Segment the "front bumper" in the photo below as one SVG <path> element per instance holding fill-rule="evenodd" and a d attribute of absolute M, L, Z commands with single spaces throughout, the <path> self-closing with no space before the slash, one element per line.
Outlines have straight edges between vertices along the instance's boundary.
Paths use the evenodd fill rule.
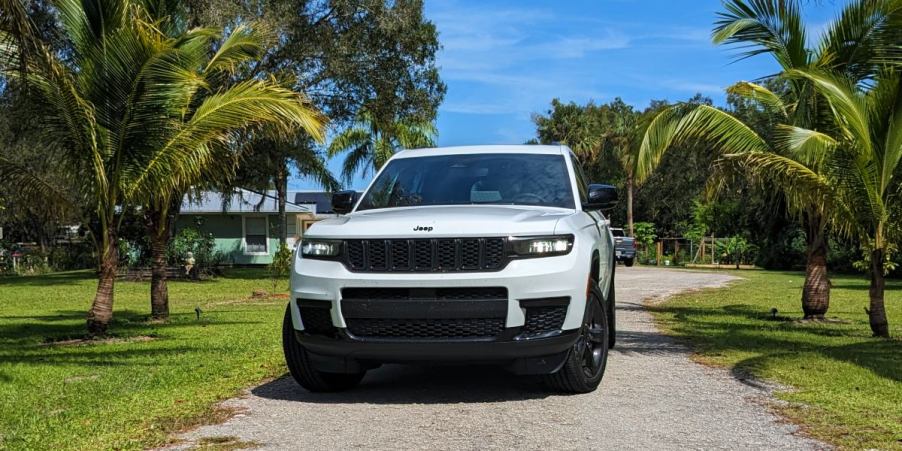
<path fill-rule="evenodd" d="M 587 249 L 576 247 L 571 253 L 561 256 L 510 261 L 502 270 L 492 272 L 448 273 L 354 273 L 339 262 L 307 259 L 296 259 L 291 276 L 291 303 L 292 323 L 298 340 L 307 351 L 317 369 L 329 372 L 355 372 L 384 363 L 409 363 L 500 364 L 519 374 L 548 374 L 559 369 L 575 342 L 585 309 L 586 289 L 591 259 Z M 436 320 L 463 321 L 488 319 L 492 336 L 446 337 L 363 336 L 354 323 L 367 314 L 377 325 L 381 318 L 407 320 L 419 324 Z M 360 301 L 349 294 L 361 289 L 411 292 L 412 297 L 444 291 L 482 289 L 505 289 L 506 295 L 480 305 L 485 299 L 441 300 L 421 302 L 417 299 Z M 536 319 L 542 309 L 559 308 L 554 325 L 540 333 L 531 333 L 534 323 L 549 324 Z M 305 326 L 301 308 L 320 310 L 322 318 Z M 343 303 L 343 295 L 350 296 Z"/>
<path fill-rule="evenodd" d="M 349 335 L 346 330 L 340 329 L 334 337 L 307 334 L 297 330 L 295 336 L 307 352 L 314 366 L 320 371 L 340 373 L 352 373 L 375 367 L 382 363 L 499 364 L 518 374 L 551 374 L 562 366 L 578 337 L 577 331 L 565 331 L 549 337 L 519 340 L 474 341 L 457 340 L 453 341 L 383 341 L 361 340 Z"/>
<path fill-rule="evenodd" d="M 332 324 L 338 328 L 347 328 L 341 305 L 342 290 L 346 288 L 457 288 L 504 287 L 508 294 L 505 327 L 510 328 L 524 326 L 526 318 L 520 300 L 566 297 L 571 300 L 561 330 L 570 330 L 579 328 L 585 308 L 586 288 L 589 272 L 590 256 L 575 248 L 573 252 L 563 256 L 517 260 L 512 261 L 502 270 L 494 272 L 462 273 L 355 273 L 348 270 L 340 262 L 308 259 L 298 259 L 293 266 L 291 278 L 291 299 L 307 302 L 329 302 Z M 292 320 L 295 330 L 305 330 L 296 303 L 292 302 Z"/>

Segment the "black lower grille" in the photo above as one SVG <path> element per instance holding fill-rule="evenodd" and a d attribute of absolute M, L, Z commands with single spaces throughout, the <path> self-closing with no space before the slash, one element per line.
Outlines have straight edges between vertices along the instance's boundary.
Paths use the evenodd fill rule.
<path fill-rule="evenodd" d="M 357 337 L 366 338 L 426 339 L 456 339 L 491 338 L 500 334 L 504 329 L 505 322 L 503 318 L 447 319 L 425 320 L 406 320 L 357 318 L 355 319 L 346 319 L 349 332 Z"/>
<path fill-rule="evenodd" d="M 346 288 L 342 290 L 341 310 L 349 332 L 356 337 L 386 339 L 466 339 L 495 337 L 503 331 L 508 307 L 507 290 L 503 287 L 450 287 L 446 288 Z"/>
<path fill-rule="evenodd" d="M 566 317 L 567 309 L 567 305 L 555 306 L 531 307 L 526 309 L 526 318 L 523 332 L 530 335 L 539 334 L 560 330 Z"/>
<path fill-rule="evenodd" d="M 376 239 L 346 240 L 342 256 L 343 262 L 348 269 L 355 272 L 440 272 L 497 271 L 503 269 L 507 262 L 505 250 L 505 238 L 492 237 L 490 238 L 448 238 L 426 239 Z"/>
<path fill-rule="evenodd" d="M 299 309 L 303 326 L 306 333 L 322 335 L 329 335 L 334 333 L 336 329 L 333 325 L 331 317 L 331 307 L 324 308 L 320 306 L 312 307 L 300 305 Z"/>

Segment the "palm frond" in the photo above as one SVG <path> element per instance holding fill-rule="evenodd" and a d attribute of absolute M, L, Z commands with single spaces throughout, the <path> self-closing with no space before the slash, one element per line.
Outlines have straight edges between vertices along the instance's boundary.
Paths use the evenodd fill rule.
<path fill-rule="evenodd" d="M 53 208 L 60 211 L 76 211 L 77 207 L 71 194 L 52 181 L 24 166 L 5 157 L 0 154 L 0 178 L 7 184 L 16 187 L 16 196 L 26 201 L 49 208 Z"/>
<path fill-rule="evenodd" d="M 341 185 L 331 172 L 326 163 L 326 159 L 319 153 L 309 148 L 305 148 L 300 152 L 295 152 L 293 160 L 298 170 L 301 174 L 314 180 L 327 190 L 334 191 L 339 189 Z"/>
<path fill-rule="evenodd" d="M 785 197 L 788 208 L 798 213 L 814 207 L 825 212 L 831 204 L 834 195 L 830 180 L 801 163 L 791 158 L 769 152 L 760 152 L 754 151 L 735 154 L 727 154 L 723 156 L 723 161 L 733 164 L 745 171 L 748 176 L 764 187 L 778 187 Z"/>
<path fill-rule="evenodd" d="M 641 181 L 645 179 L 659 163 L 667 149 L 676 144 L 698 139 L 712 147 L 719 153 L 769 152 L 770 148 L 766 142 L 750 128 L 737 118 L 719 109 L 706 105 L 700 105 L 687 111 L 685 105 L 679 105 L 664 110 L 653 119 L 647 130 L 639 151 L 636 178 Z"/>
<path fill-rule="evenodd" d="M 370 138 L 370 132 L 361 126 L 355 126 L 344 130 L 335 137 L 330 144 L 327 150 L 327 156 L 333 157 L 341 153 L 358 148 L 368 142 Z"/>
<path fill-rule="evenodd" d="M 814 168 L 821 167 L 838 145 L 837 141 L 825 133 L 788 125 L 777 125 L 774 141 L 777 148 L 786 150 L 789 155 L 806 166 Z"/>
<path fill-rule="evenodd" d="M 342 165 L 342 178 L 348 185 L 352 182 L 355 175 L 362 170 L 364 173 L 374 165 L 373 160 L 373 153 L 371 150 L 372 143 L 367 142 L 354 149 L 346 155 Z"/>
<path fill-rule="evenodd" d="M 771 53 L 783 68 L 804 67 L 809 63 L 809 55 L 806 46 L 806 34 L 798 3 L 794 0 L 726 0 L 723 4 L 725 11 L 719 13 L 712 36 L 713 42 L 717 44 L 731 44 L 745 50 L 741 51 L 739 59 L 747 58 L 764 53 Z"/>
<path fill-rule="evenodd" d="M 902 33 L 902 3 L 897 0 L 870 0 L 850 2 L 845 6 L 838 17 L 830 23 L 828 30 L 824 33 L 818 46 L 818 59 L 815 64 L 822 69 L 841 72 L 849 76 L 852 80 L 859 81 L 874 77 L 881 65 L 897 65 L 902 63 L 902 49 L 899 44 Z"/>
<path fill-rule="evenodd" d="M 871 140 L 867 104 L 866 99 L 862 96 L 857 94 L 854 86 L 850 80 L 822 71 L 814 69 L 803 70 L 799 69 L 786 72 L 790 76 L 801 77 L 811 81 L 816 87 L 818 91 L 827 101 L 833 111 L 836 124 L 844 134 L 846 138 L 861 143 L 860 149 L 870 152 L 874 150 Z"/>
<path fill-rule="evenodd" d="M 749 82 L 739 82 L 727 88 L 727 92 L 749 99 L 758 103 L 765 107 L 768 111 L 778 114 L 784 118 L 789 116 L 788 110 L 783 100 L 776 94 L 763 86 Z"/>
<path fill-rule="evenodd" d="M 262 24 L 241 24 L 231 32 L 209 61 L 204 70 L 205 73 L 223 72 L 232 74 L 245 62 L 259 58 L 264 53 L 269 37 Z"/>
<path fill-rule="evenodd" d="M 206 143 L 228 143 L 235 132 L 256 125 L 267 125 L 286 128 L 297 127 L 304 130 L 315 139 L 323 139 L 325 118 L 317 111 L 308 106 L 305 98 L 290 90 L 261 81 L 245 81 L 224 92 L 209 96 L 200 105 L 189 120 L 167 142 L 151 155 L 147 163 L 129 180 L 130 188 L 125 194 L 132 196 L 138 192 L 154 193 L 166 190 L 173 183 L 166 176 L 172 166 L 184 166 L 189 176 L 197 176 L 210 155 Z"/>

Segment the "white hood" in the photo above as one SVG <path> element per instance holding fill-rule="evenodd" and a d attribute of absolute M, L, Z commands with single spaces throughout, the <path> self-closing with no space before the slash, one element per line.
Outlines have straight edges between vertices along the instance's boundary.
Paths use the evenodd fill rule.
<path fill-rule="evenodd" d="M 445 237 L 531 235 L 553 234 L 559 220 L 575 213 L 571 210 L 530 206 L 466 205 L 462 206 L 431 206 L 368 210 L 317 222 L 307 232 L 304 236 L 326 238 L 424 238 Z"/>

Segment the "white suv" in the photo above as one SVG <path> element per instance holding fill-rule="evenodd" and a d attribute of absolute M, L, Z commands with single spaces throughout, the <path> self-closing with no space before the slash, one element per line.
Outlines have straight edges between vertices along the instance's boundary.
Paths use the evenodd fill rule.
<path fill-rule="evenodd" d="M 614 344 L 614 276 L 613 239 L 603 212 L 616 204 L 617 194 L 611 185 L 588 185 L 574 155 L 566 146 L 478 146 L 399 151 L 383 168 L 359 200 L 349 191 L 333 195 L 333 210 L 343 215 L 313 224 L 296 250 L 291 277 L 291 298 L 283 324 L 283 345 L 289 370 L 300 385 L 312 391 L 336 391 L 356 386 L 367 371 L 384 363 L 486 363 L 504 365 L 517 374 L 544 374 L 552 389 L 580 393 L 594 391 L 603 376 L 609 348 Z"/>

